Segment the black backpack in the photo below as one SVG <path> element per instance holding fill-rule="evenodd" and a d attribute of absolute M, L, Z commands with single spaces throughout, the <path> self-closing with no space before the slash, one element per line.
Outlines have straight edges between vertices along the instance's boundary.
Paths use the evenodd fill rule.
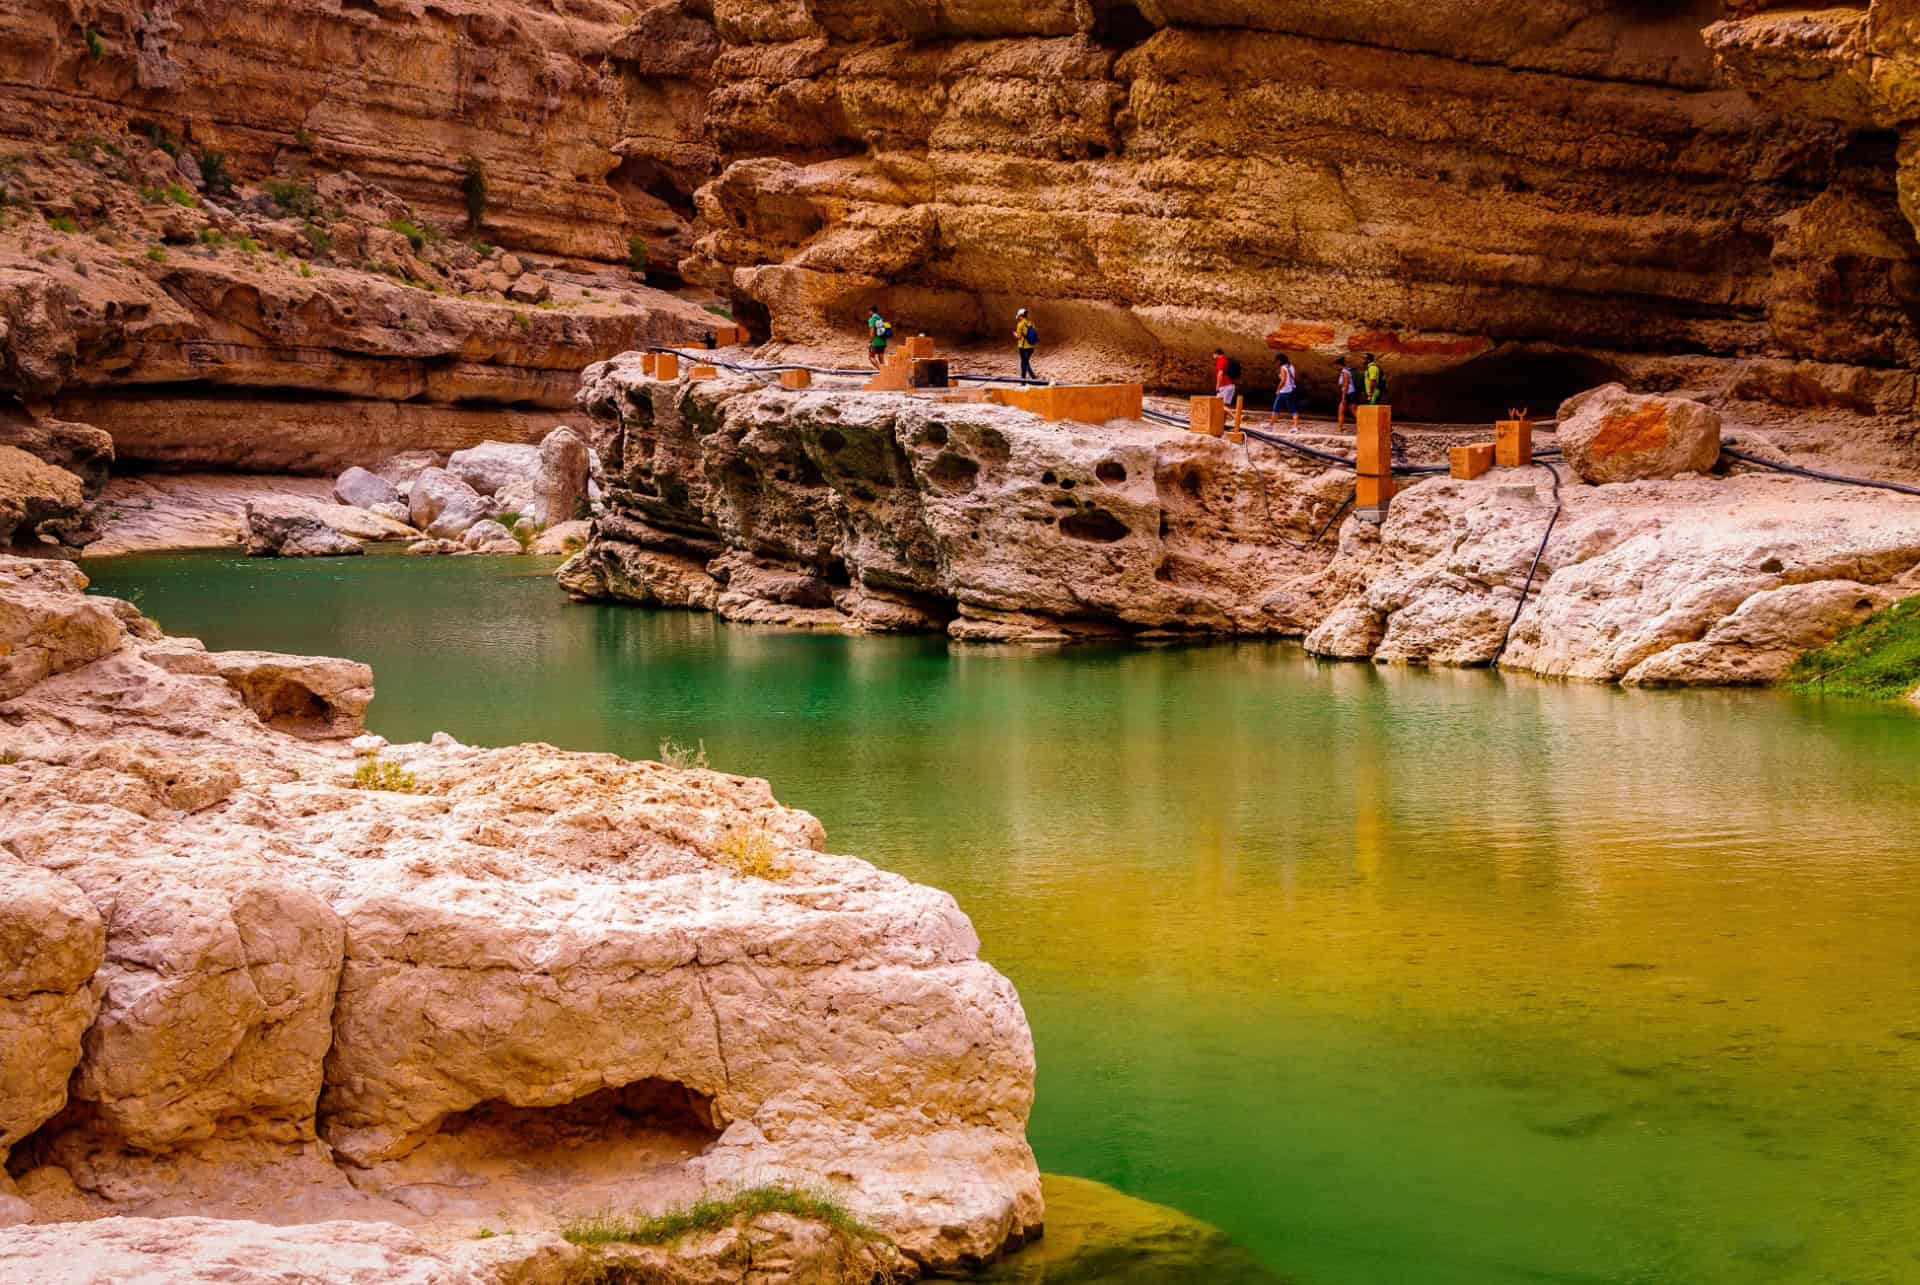
<path fill-rule="evenodd" d="M 1229 359 L 1226 370 L 1227 376 L 1230 381 L 1237 383 L 1241 375 L 1242 369 L 1240 361 L 1236 359 Z"/>

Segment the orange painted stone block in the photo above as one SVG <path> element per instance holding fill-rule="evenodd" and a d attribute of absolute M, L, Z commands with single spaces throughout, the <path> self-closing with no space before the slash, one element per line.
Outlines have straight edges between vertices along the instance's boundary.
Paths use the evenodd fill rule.
<path fill-rule="evenodd" d="M 1531 464 L 1533 455 L 1532 436 L 1533 425 L 1531 420 L 1512 420 L 1497 422 L 1495 451 L 1496 463 L 1502 467 L 1523 467 Z"/>
<path fill-rule="evenodd" d="M 904 392 L 911 391 L 911 359 L 897 360 L 890 356 L 885 366 L 877 372 L 863 387 L 865 391 L 885 391 Z"/>
<path fill-rule="evenodd" d="M 643 353 L 642 362 L 642 370 L 644 375 L 651 377 L 656 374 L 657 366 L 657 354 L 651 352 Z"/>
<path fill-rule="evenodd" d="M 1198 396 L 1191 399 L 1190 431 L 1219 436 L 1224 432 L 1226 420 L 1226 405 L 1216 396 Z"/>
<path fill-rule="evenodd" d="M 994 402 L 1023 410 L 1051 421 L 1069 420 L 1091 424 L 1102 424 L 1114 419 L 1139 419 L 1143 406 L 1143 386 L 1138 384 L 1076 386 L 1066 385 L 993 389 L 990 396 Z"/>
<path fill-rule="evenodd" d="M 1475 443 L 1470 445 L 1451 448 L 1449 452 L 1450 476 L 1456 479 L 1469 480 L 1479 477 L 1490 470 L 1495 460 L 1495 443 Z"/>
<path fill-rule="evenodd" d="M 904 346 L 904 350 L 910 358 L 927 359 L 935 356 L 935 344 L 933 338 L 923 335 L 908 338 Z"/>
<path fill-rule="evenodd" d="M 1360 509 L 1382 509 L 1396 493 L 1392 474 L 1392 412 L 1389 406 L 1361 406 L 1356 409 L 1356 507 Z"/>
<path fill-rule="evenodd" d="M 812 376 L 808 370 L 783 370 L 780 375 L 780 382 L 783 387 L 789 389 L 804 389 L 810 387 L 812 382 Z"/>
<path fill-rule="evenodd" d="M 688 377 L 692 380 L 706 380 L 718 378 L 719 372 L 716 367 L 709 365 L 696 365 L 690 368 Z"/>
<path fill-rule="evenodd" d="M 677 378 L 679 373 L 679 364 L 677 355 L 672 353 L 660 353 L 656 355 L 656 362 L 655 373 L 657 378 L 664 380 L 672 380 Z"/>

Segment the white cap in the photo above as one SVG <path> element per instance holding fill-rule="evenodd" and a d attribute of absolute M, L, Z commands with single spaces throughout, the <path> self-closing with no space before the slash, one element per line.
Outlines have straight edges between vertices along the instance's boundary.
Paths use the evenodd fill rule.
<path fill-rule="evenodd" d="M 1028 309 L 1023 307 L 1019 309 L 1016 315 L 1019 316 L 1024 316 L 1028 314 Z"/>

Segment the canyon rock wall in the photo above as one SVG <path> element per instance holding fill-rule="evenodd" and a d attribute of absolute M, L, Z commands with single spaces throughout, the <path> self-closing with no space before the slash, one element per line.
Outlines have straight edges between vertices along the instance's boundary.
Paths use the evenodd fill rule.
<path fill-rule="evenodd" d="M 662 381 L 646 377 L 631 355 L 589 369 L 581 396 L 608 469 L 607 505 L 585 550 L 559 570 L 560 585 L 576 597 L 704 609 L 737 621 L 858 632 L 941 632 L 965 641 L 1057 642 L 1092 637 L 1298 636 L 1325 658 L 1478 666 L 1630 684 L 1765 683 L 1866 614 L 1920 588 L 1920 499 L 1732 467 L 1617 485 L 1585 485 L 1563 464 L 1496 470 L 1474 481 L 1408 477 L 1381 526 L 1343 515 L 1353 493 L 1353 470 L 1255 442 L 1241 444 L 1145 422 L 1055 423 L 953 394 L 916 396 L 824 388 L 792 393 L 744 379 Z M 1790 460 L 1769 440 L 1740 425 L 1728 432 L 1746 452 Z M 1309 436 L 1304 443 L 1337 456 L 1351 440 Z M 1430 460 L 1448 440 L 1417 437 L 1407 445 Z"/>
<path fill-rule="evenodd" d="M 1016 305 L 1033 305 L 1044 337 L 1089 368 L 1202 387 L 1216 343 L 1266 374 L 1261 336 L 1301 357 L 1310 388 L 1328 389 L 1333 355 L 1386 353 L 1402 411 L 1484 418 L 1514 403 L 1540 407 L 1617 374 L 1668 386 L 1728 388 L 1755 359 L 1815 367 L 1798 380 L 1775 375 L 1773 393 L 1879 412 L 1912 410 L 1916 239 L 1897 201 L 1893 135 L 1773 112 L 1718 79 L 1701 28 L 1722 15 L 1719 4 L 1554 3 L 1492 13 L 1467 3 L 1249 4 L 1227 0 L 942 4 L 715 4 L 722 45 L 707 126 L 729 167 L 700 197 L 701 235 L 690 269 L 766 309 L 775 335 L 809 340 L 854 326 L 871 299 L 908 327 L 999 342 Z M 1705 357 L 1651 369 L 1639 357 Z"/>
<path fill-rule="evenodd" d="M 207 650 L 162 633 L 128 604 L 82 594 L 85 579 L 68 564 L 0 558 L 0 1037 L 0 1224 L 182 1214 L 270 1223 L 399 1222 L 459 1242 L 487 1223 L 540 1233 L 568 1214 L 659 1206 L 710 1190 L 776 1181 L 828 1188 L 899 1247 L 909 1270 L 977 1264 L 1034 1234 L 1042 1216 L 1038 1175 L 1024 1136 L 1035 1076 L 1031 1037 L 1014 988 L 980 959 L 977 935 L 950 896 L 826 851 L 819 821 L 775 803 L 765 782 L 536 746 L 471 750 L 441 735 L 430 745 L 348 744 L 373 693 L 367 667 L 343 661 Z M 136 1265 L 83 1222 L 62 1233 L 0 1231 L 0 1258 L 97 1254 L 123 1272 Z M 304 1251 L 260 1227 L 234 1223 L 198 1239 L 259 1260 Z M 725 1261 L 700 1280 L 742 1280 L 753 1258 L 736 1242 Z M 352 1241 L 324 1227 L 305 1237 L 324 1258 Z M 161 1279 L 193 1279 L 197 1251 L 184 1250 Z M 528 1235 L 525 1253 L 566 1250 L 550 1236 Z"/>

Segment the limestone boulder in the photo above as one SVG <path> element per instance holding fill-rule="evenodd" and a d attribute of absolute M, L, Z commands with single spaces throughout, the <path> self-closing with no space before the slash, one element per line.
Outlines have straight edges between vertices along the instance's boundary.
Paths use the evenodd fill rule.
<path fill-rule="evenodd" d="M 444 467 L 446 457 L 433 451 L 409 451 L 390 456 L 375 472 L 377 476 L 393 485 L 400 499 L 406 500 L 413 482 L 427 469 Z"/>
<path fill-rule="evenodd" d="M 301 1285 L 320 1280 L 332 1285 L 498 1285 L 498 1274 L 460 1266 L 413 1231 L 382 1223 L 327 1221 L 292 1227 L 198 1217 L 154 1218 L 114 1217 L 86 1223 L 50 1223 L 16 1229 L 0 1238 L 0 1252 L 22 1281 L 91 1285 L 124 1282 L 146 1285 Z"/>
<path fill-rule="evenodd" d="M 476 524 L 489 518 L 494 510 L 492 503 L 461 478 L 446 470 L 426 469 L 415 479 L 408 496 L 411 524 L 432 538 L 457 540 Z"/>
<path fill-rule="evenodd" d="M 281 731 L 308 738 L 346 738 L 362 733 L 364 712 L 373 697 L 373 675 L 369 666 L 349 660 L 249 651 L 214 652 L 207 657 L 215 672 L 233 688 L 262 722 Z"/>
<path fill-rule="evenodd" d="M 532 273 L 522 273 L 512 284 L 507 293 L 510 298 L 517 302 L 535 304 L 546 302 L 551 297 L 551 286 L 544 278 Z"/>
<path fill-rule="evenodd" d="M 476 524 L 467 531 L 461 542 L 465 548 L 475 553 L 494 554 L 517 554 L 523 551 L 520 543 L 508 529 L 497 521 L 487 520 Z"/>
<path fill-rule="evenodd" d="M 14 1145 L 66 1106 L 69 1080 L 81 1057 L 82 1037 L 93 1020 L 98 1002 L 94 979 L 104 957 L 105 932 L 101 917 L 79 888 L 65 878 L 0 854 L 0 1162 Z M 39 769 L 31 765 L 0 766 L 0 775 L 25 776 Z"/>
<path fill-rule="evenodd" d="M 538 556 L 572 556 L 585 546 L 591 533 L 591 523 L 583 520 L 574 520 L 560 523 L 545 530 L 533 538 L 527 551 Z"/>
<path fill-rule="evenodd" d="M 428 538 L 414 541 L 407 546 L 405 552 L 409 556 L 450 556 L 473 552 L 459 541 L 446 539 Z"/>
<path fill-rule="evenodd" d="M 402 501 L 376 503 L 368 507 L 368 512 L 400 525 L 411 526 L 411 513 L 407 504 Z"/>
<path fill-rule="evenodd" d="M 116 651 L 128 637 L 128 628 L 114 600 L 82 596 L 87 578 L 72 564 L 0 556 L 0 701 L 16 696 L 44 679 L 93 662 Z"/>
<path fill-rule="evenodd" d="M 468 449 L 455 452 L 448 459 L 446 470 L 481 496 L 492 496 L 509 486 L 536 478 L 541 465 L 540 447 L 528 444 L 488 441 Z"/>
<path fill-rule="evenodd" d="M 539 445 L 537 464 L 531 473 L 505 483 L 495 495 L 502 508 L 528 518 L 538 530 L 575 519 L 586 510 L 592 455 L 585 439 L 572 429 L 562 426 L 549 433 Z"/>
<path fill-rule="evenodd" d="M 74 543 L 84 543 L 77 534 L 86 526 L 87 498 L 82 479 L 15 446 L 0 444 L 0 547 L 36 545 L 44 534 L 57 546 L 70 534 Z"/>
<path fill-rule="evenodd" d="M 1784 586 L 1754 594 L 1729 615 L 1713 625 L 1699 641 L 1680 644 L 1650 657 L 1623 676 L 1623 684 L 1634 686 L 1762 685 L 1782 681 L 1798 657 L 1831 643 L 1841 633 L 1902 597 L 1901 590 L 1838 579 Z"/>
<path fill-rule="evenodd" d="M 324 557 L 360 555 L 365 552 L 359 542 L 343 534 L 307 511 L 248 506 L 246 510 L 247 537 L 246 550 L 250 557 Z"/>
<path fill-rule="evenodd" d="M 1634 395 L 1618 384 L 1590 390 L 1561 407 L 1558 440 L 1575 474 L 1588 483 L 1605 484 L 1675 477 L 1687 473 L 1706 473 L 1720 458 L 1721 424 L 1719 413 L 1700 403 L 1680 398 Z"/>
<path fill-rule="evenodd" d="M 344 471 L 334 483 L 333 497 L 343 504 L 371 510 L 382 504 L 400 504 L 402 497 L 390 480 L 357 466 Z"/>

